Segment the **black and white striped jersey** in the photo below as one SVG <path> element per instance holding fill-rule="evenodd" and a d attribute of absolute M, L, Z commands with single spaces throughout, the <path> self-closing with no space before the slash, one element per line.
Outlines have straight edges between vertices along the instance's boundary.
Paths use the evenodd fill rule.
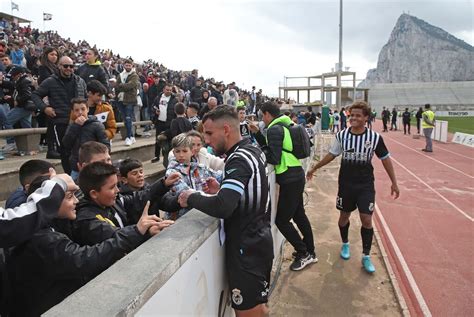
<path fill-rule="evenodd" d="M 273 258 L 272 237 L 270 227 L 270 219 L 271 215 L 269 187 L 266 170 L 266 158 L 261 149 L 251 145 L 250 139 L 243 139 L 229 151 L 225 163 L 224 178 L 221 184 L 221 190 L 230 189 L 239 193 L 240 197 L 238 205 L 230 217 L 224 220 L 228 256 L 227 261 L 237 261 L 246 266 L 258 266 Z"/>
<path fill-rule="evenodd" d="M 329 152 L 335 156 L 342 155 L 341 166 L 339 173 L 339 183 L 373 183 L 374 180 L 373 169 L 371 162 L 374 153 L 382 160 L 390 156 L 388 151 L 380 134 L 372 130 L 366 128 L 364 133 L 360 134 L 353 134 L 350 127 L 337 133 Z"/>

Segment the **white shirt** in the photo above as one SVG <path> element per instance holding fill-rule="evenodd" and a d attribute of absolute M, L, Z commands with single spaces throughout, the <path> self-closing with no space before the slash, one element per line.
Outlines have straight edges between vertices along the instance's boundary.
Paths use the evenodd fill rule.
<path fill-rule="evenodd" d="M 167 116 L 167 109 L 169 101 L 171 97 L 171 95 L 167 97 L 163 94 L 161 97 L 159 104 L 159 108 L 160 112 L 158 119 L 159 121 L 166 122 Z"/>

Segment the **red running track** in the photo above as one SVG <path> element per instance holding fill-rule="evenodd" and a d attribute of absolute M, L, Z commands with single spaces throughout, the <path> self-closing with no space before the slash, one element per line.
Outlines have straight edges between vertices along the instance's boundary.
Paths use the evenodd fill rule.
<path fill-rule="evenodd" d="M 374 159 L 377 198 L 377 209 L 375 222 L 389 255 L 389 259 L 400 282 L 402 292 L 412 315 L 443 316 L 474 316 L 474 233 L 473 229 L 474 213 L 474 149 L 457 144 L 433 142 L 434 153 L 426 153 L 421 151 L 425 143 L 424 138 L 414 139 L 400 131 L 381 133 L 391 154 L 401 193 L 399 200 L 393 200 L 390 196 L 390 181 L 379 160 Z M 376 131 L 381 131 L 381 125 L 379 121 L 373 126 Z"/>

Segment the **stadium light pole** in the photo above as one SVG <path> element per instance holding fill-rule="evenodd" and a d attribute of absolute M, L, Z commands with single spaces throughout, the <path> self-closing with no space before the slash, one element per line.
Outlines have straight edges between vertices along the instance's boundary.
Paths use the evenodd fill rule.
<path fill-rule="evenodd" d="M 339 19 L 340 17 L 339 26 L 339 59 L 337 73 L 337 84 L 338 88 L 337 99 L 337 106 L 339 109 L 342 105 L 341 98 L 342 100 L 341 73 L 343 68 L 342 55 L 342 50 L 343 28 L 343 0 L 340 0 L 340 14 Z"/>

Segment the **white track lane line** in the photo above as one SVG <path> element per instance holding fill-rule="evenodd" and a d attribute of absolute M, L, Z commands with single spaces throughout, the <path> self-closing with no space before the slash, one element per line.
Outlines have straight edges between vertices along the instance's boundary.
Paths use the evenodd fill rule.
<path fill-rule="evenodd" d="M 391 156 L 391 160 L 393 161 L 405 170 L 411 175 L 416 178 L 416 179 L 427 187 L 437 195 L 445 201 L 457 211 L 465 217 L 471 221 L 474 221 L 474 218 L 470 216 L 465 212 L 458 207 L 437 191 L 411 171 L 398 161 Z"/>
<path fill-rule="evenodd" d="M 440 150 L 452 153 L 453 154 L 470 160 L 473 161 L 474 161 L 474 158 L 472 157 L 466 156 L 455 152 L 450 150 L 445 149 L 440 146 L 436 146 L 436 150 Z"/>
<path fill-rule="evenodd" d="M 474 179 L 474 176 L 472 176 L 461 171 L 442 162 L 433 158 L 428 155 L 423 154 L 423 153 L 413 149 L 412 148 L 405 145 L 404 144 L 397 141 L 392 138 L 388 137 L 384 137 L 384 139 L 386 138 L 401 145 L 406 148 L 417 153 L 422 156 L 432 160 L 447 167 L 472 179 Z"/>
<path fill-rule="evenodd" d="M 407 263 L 404 258 L 402 253 L 395 240 L 392 233 L 385 220 L 381 211 L 376 202 L 375 207 L 381 223 L 389 241 L 391 244 L 394 250 L 399 262 L 401 265 L 405 275 L 407 277 L 409 285 L 415 295 L 417 301 L 425 317 L 431 317 L 432 315 L 417 284 L 409 268 Z"/>

